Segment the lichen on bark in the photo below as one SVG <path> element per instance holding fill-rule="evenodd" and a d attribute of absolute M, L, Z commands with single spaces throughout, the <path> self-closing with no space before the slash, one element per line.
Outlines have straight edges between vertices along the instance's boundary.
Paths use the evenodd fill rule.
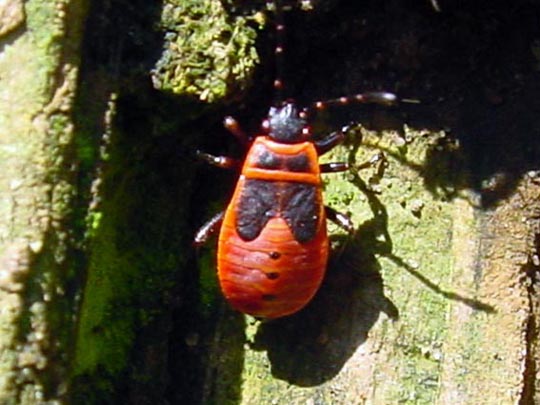
<path fill-rule="evenodd" d="M 77 306 L 77 293 L 68 287 L 77 280 L 78 264 L 75 257 L 80 235 L 69 225 L 75 220 L 74 213 L 76 186 L 75 176 L 77 161 L 73 152 L 74 128 L 71 113 L 76 90 L 79 54 L 66 52 L 66 49 L 77 50 L 80 42 L 84 3 L 75 1 L 47 2 L 36 0 L 24 2 L 24 10 L 19 9 L 19 22 L 2 34 L 2 57 L 0 63 L 0 74 L 2 81 L 0 108 L 1 148 L 0 226 L 2 259 L 2 289 L 0 296 L 3 310 L 1 320 L 2 379 L 0 389 L 0 398 L 3 403 L 38 403 L 59 401 L 65 396 L 70 365 L 67 356 L 73 346 L 74 316 Z M 3 6 L 17 6 L 16 2 L 7 2 Z"/>

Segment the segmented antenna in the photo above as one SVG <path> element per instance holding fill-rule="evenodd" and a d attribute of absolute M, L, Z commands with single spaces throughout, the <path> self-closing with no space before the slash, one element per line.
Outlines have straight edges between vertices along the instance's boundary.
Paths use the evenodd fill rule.
<path fill-rule="evenodd" d="M 371 92 L 368 92 L 321 101 L 317 101 L 311 104 L 306 110 L 322 110 L 330 106 L 342 105 L 346 105 L 354 103 L 377 104 L 385 106 L 393 106 L 399 103 L 419 104 L 421 100 L 404 98 L 399 98 L 393 93 L 382 91 L 375 91 Z"/>
<path fill-rule="evenodd" d="M 398 98 L 395 94 L 387 92 L 367 92 L 365 93 L 357 94 L 350 96 L 341 97 L 322 101 L 318 101 L 311 104 L 310 109 L 314 109 L 321 110 L 329 106 L 338 105 L 346 105 L 352 103 L 372 103 L 384 105 L 389 106 L 394 105 L 398 102 Z"/>
<path fill-rule="evenodd" d="M 274 89 L 274 106 L 282 106 L 284 99 L 283 95 L 285 90 L 284 73 L 284 54 L 285 32 L 284 11 L 290 8 L 283 5 L 282 0 L 266 0 L 266 6 L 268 10 L 274 13 L 275 36 L 275 77 L 273 85 Z M 321 110 L 327 107 L 337 105 L 345 105 L 355 103 L 359 103 L 378 104 L 386 106 L 396 105 L 400 102 L 411 103 L 418 103 L 418 100 L 400 99 L 393 93 L 380 91 L 368 92 L 322 101 L 318 101 L 303 109 L 300 113 L 301 117 L 305 118 L 310 110 Z M 308 3 L 308 0 L 304 0 L 301 4 Z"/>
<path fill-rule="evenodd" d="M 267 0 L 266 5 L 267 5 L 267 9 L 273 11 L 274 15 L 275 33 L 276 37 L 275 42 L 275 77 L 273 86 L 274 88 L 274 105 L 281 105 L 284 99 L 283 97 L 284 85 L 283 77 L 284 67 L 284 53 L 285 31 L 285 26 L 283 14 L 283 7 L 280 0 Z"/>

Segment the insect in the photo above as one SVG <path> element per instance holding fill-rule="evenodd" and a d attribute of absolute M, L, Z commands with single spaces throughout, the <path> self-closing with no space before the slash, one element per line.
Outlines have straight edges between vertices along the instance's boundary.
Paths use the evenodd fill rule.
<path fill-rule="evenodd" d="M 321 285 L 326 269 L 330 250 L 326 222 L 328 218 L 351 234 L 355 230 L 350 218 L 323 204 L 321 173 L 348 171 L 349 165 L 343 162 L 319 164 L 318 157 L 344 141 L 347 126 L 320 139 L 314 139 L 307 121 L 309 110 L 324 108 L 331 104 L 345 104 L 351 102 L 391 105 L 397 102 L 395 94 L 384 92 L 371 92 L 314 103 L 308 108 L 300 108 L 292 101 L 282 99 L 283 81 L 281 77 L 284 27 L 281 4 L 277 1 L 268 1 L 275 11 L 277 44 L 275 49 L 277 74 L 274 84 L 276 99 L 262 124 L 261 133 L 254 137 L 247 136 L 241 129 L 237 121 L 230 116 L 225 119 L 225 128 L 249 147 L 243 164 L 235 159 L 198 152 L 199 158 L 213 165 L 224 168 L 242 168 L 232 197 L 226 209 L 209 220 L 197 233 L 194 240 L 196 247 L 204 244 L 211 235 L 219 232 L 217 260 L 218 276 L 223 294 L 235 310 L 262 318 L 277 318 L 292 314 L 303 308 L 313 297 Z"/>

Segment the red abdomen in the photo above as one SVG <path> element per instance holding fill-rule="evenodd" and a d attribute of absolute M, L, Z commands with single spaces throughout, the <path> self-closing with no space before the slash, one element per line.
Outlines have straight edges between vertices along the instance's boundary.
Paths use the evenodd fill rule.
<path fill-rule="evenodd" d="M 266 138 L 257 138 L 249 153 L 232 199 L 226 211 L 219 237 L 218 252 L 218 275 L 223 293 L 232 306 L 239 311 L 259 317 L 274 318 L 291 314 L 303 308 L 312 298 L 320 286 L 326 269 L 329 249 L 317 156 L 313 147 L 310 143 L 290 145 L 276 144 Z M 286 169 L 287 165 L 293 168 L 292 172 Z M 273 155 L 273 160 L 268 158 L 269 153 Z"/>

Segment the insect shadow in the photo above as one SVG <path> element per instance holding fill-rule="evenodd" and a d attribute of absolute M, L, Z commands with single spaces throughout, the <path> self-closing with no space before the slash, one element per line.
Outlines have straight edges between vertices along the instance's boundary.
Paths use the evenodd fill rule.
<path fill-rule="evenodd" d="M 316 296 L 305 309 L 291 316 L 273 321 L 261 323 L 252 345 L 255 350 L 266 350 L 271 363 L 273 376 L 300 386 L 314 386 L 329 380 L 337 374 L 359 346 L 366 340 L 369 331 L 373 326 L 383 311 L 390 319 L 397 320 L 399 316 L 397 308 L 384 294 L 380 266 L 373 253 L 367 248 L 368 234 L 373 234 L 373 221 L 368 221 L 360 226 L 353 237 L 337 237 L 333 242 L 334 248 L 323 284 Z"/>
<path fill-rule="evenodd" d="M 374 242 L 365 248 L 373 253 L 386 258 L 393 262 L 400 268 L 406 271 L 435 293 L 452 300 L 461 302 L 476 310 L 482 311 L 488 313 L 494 313 L 495 309 L 491 306 L 481 301 L 460 294 L 456 292 L 443 289 L 409 264 L 404 259 L 393 253 L 393 245 L 391 237 L 388 231 L 388 215 L 385 206 L 370 189 L 366 183 L 357 172 L 352 171 L 350 179 L 351 183 L 365 196 L 373 214 L 373 220 L 374 226 L 370 228 L 374 232 L 366 239 Z M 350 146 L 348 162 L 351 167 L 357 166 L 355 159 L 357 155 L 357 151 L 361 144 L 361 138 L 356 136 Z M 383 177 L 385 165 L 380 165 L 376 177 Z"/>

